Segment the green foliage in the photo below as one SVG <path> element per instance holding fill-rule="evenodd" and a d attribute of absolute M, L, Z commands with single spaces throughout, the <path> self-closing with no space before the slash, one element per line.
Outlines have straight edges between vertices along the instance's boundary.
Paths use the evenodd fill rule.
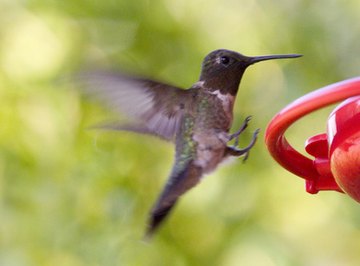
<path fill-rule="evenodd" d="M 24 1 L 2 0 L 0 6 L 0 265 L 13 266 L 42 265 L 56 266 L 107 265 L 224 265 L 359 265 L 359 205 L 349 198 L 335 192 L 321 193 L 315 196 L 304 193 L 302 180 L 285 171 L 273 161 L 260 139 L 245 165 L 239 160 L 231 165 L 220 167 L 217 172 L 203 179 L 202 183 L 183 198 L 168 221 L 151 242 L 145 243 L 142 238 L 149 209 L 160 191 L 172 166 L 173 146 L 155 138 L 127 133 L 101 132 L 88 127 L 114 115 L 81 95 L 66 77 L 82 68 L 117 68 L 187 87 L 197 80 L 202 59 L 209 51 L 220 48 L 232 49 L 248 55 L 287 53 L 300 53 L 306 55 L 300 59 L 265 62 L 252 67 L 245 74 L 236 104 L 235 129 L 249 113 L 254 116 L 242 143 L 248 142 L 254 129 L 260 127 L 264 130 L 271 117 L 289 102 L 314 89 L 359 74 L 359 47 L 360 26 L 358 22 L 360 6 L 358 1 L 275 1 L 261 0 L 243 1 L 165 0 L 147 1 L 103 0 Z M 325 131 L 328 109 L 304 120 L 289 132 L 289 139 L 300 149 L 308 136 Z"/>

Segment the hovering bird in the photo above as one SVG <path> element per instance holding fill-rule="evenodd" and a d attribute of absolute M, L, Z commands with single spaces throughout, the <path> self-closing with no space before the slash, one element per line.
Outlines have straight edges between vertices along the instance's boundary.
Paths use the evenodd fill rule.
<path fill-rule="evenodd" d="M 249 57 L 230 50 L 220 49 L 209 53 L 204 59 L 199 80 L 187 90 L 153 80 L 111 72 L 88 72 L 81 77 L 85 83 L 85 92 L 95 96 L 106 103 L 112 108 L 127 116 L 131 122 L 126 124 L 108 125 L 104 127 L 117 130 L 124 130 L 153 135 L 174 142 L 176 148 L 174 165 L 167 182 L 163 190 L 150 213 L 146 234 L 149 237 L 155 232 L 169 214 L 180 197 L 198 183 L 203 175 L 212 172 L 225 158 L 233 156 L 244 156 L 245 161 L 251 149 L 255 144 L 259 130 L 255 131 L 249 144 L 244 148 L 237 147 L 240 134 L 245 130 L 251 117 L 246 118 L 239 130 L 232 134 L 229 133 L 233 120 L 233 108 L 240 81 L 247 67 L 258 62 L 274 59 L 296 58 L 302 56 L 297 54 L 275 55 Z M 230 140 L 235 140 L 234 145 L 228 146 Z"/>

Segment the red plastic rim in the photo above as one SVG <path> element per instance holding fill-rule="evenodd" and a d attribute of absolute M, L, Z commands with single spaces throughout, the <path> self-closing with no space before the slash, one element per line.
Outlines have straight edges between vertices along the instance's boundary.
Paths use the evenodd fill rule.
<path fill-rule="evenodd" d="M 350 79 L 329 85 L 307 94 L 291 103 L 274 116 L 267 127 L 265 135 L 265 142 L 270 153 L 275 160 L 282 166 L 289 171 L 307 180 L 316 180 L 319 176 L 313 164 L 313 160 L 306 157 L 297 151 L 289 144 L 284 135 L 287 129 L 295 122 L 302 117 L 314 111 L 322 108 L 326 106 L 346 99 L 353 96 L 360 95 L 360 77 Z"/>

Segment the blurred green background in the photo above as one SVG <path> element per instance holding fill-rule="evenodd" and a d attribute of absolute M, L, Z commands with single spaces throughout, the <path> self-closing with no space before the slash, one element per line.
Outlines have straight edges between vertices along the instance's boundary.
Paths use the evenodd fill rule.
<path fill-rule="evenodd" d="M 360 63 L 360 1 L 256 0 L 241 1 L 231 0 L 160 0 L 154 1 L 74 0 L 0 0 L 0 265 L 9 266 L 45 265 L 53 266 L 112 265 L 218 265 L 225 266 L 248 265 L 360 265 L 360 206 L 348 197 L 336 192 L 323 192 L 317 195 L 306 194 L 302 180 L 281 168 L 269 155 L 263 141 L 264 131 L 272 116 L 288 103 L 315 89 L 340 80 L 359 75 Z M 89 131 L 88 127 L 114 115 L 99 104 L 85 99 L 65 77 L 84 67 L 99 68 L 119 68 L 184 87 L 190 87 L 198 78 L 202 59 L 208 52 L 220 48 L 232 49 L 248 55 L 284 53 L 302 53 L 304 57 L 294 60 L 268 61 L 249 68 L 243 79 L 236 104 L 235 129 L 248 114 L 254 115 L 249 129 L 242 139 L 243 145 L 250 140 L 252 131 L 259 126 L 262 130 L 259 141 L 244 165 L 240 160 L 220 168 L 184 197 L 164 226 L 150 243 L 141 242 L 149 209 L 162 187 L 172 166 L 173 146 L 156 138 L 128 133 Z M 331 107 L 303 119 L 288 132 L 288 140 L 302 152 L 305 138 L 326 130 L 326 120 Z"/>

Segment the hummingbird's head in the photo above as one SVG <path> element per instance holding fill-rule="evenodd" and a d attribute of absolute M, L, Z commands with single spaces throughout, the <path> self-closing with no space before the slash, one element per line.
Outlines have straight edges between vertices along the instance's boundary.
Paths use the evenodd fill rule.
<path fill-rule="evenodd" d="M 219 90 L 223 93 L 229 93 L 233 95 L 236 95 L 241 78 L 247 67 L 255 63 L 266 60 L 286 58 L 293 58 L 302 56 L 297 54 L 277 55 L 261 56 L 249 57 L 233 51 L 223 49 L 219 49 L 208 54 L 205 58 L 202 65 L 202 69 L 200 77 L 200 81 L 203 81 L 205 87 L 211 90 Z"/>

